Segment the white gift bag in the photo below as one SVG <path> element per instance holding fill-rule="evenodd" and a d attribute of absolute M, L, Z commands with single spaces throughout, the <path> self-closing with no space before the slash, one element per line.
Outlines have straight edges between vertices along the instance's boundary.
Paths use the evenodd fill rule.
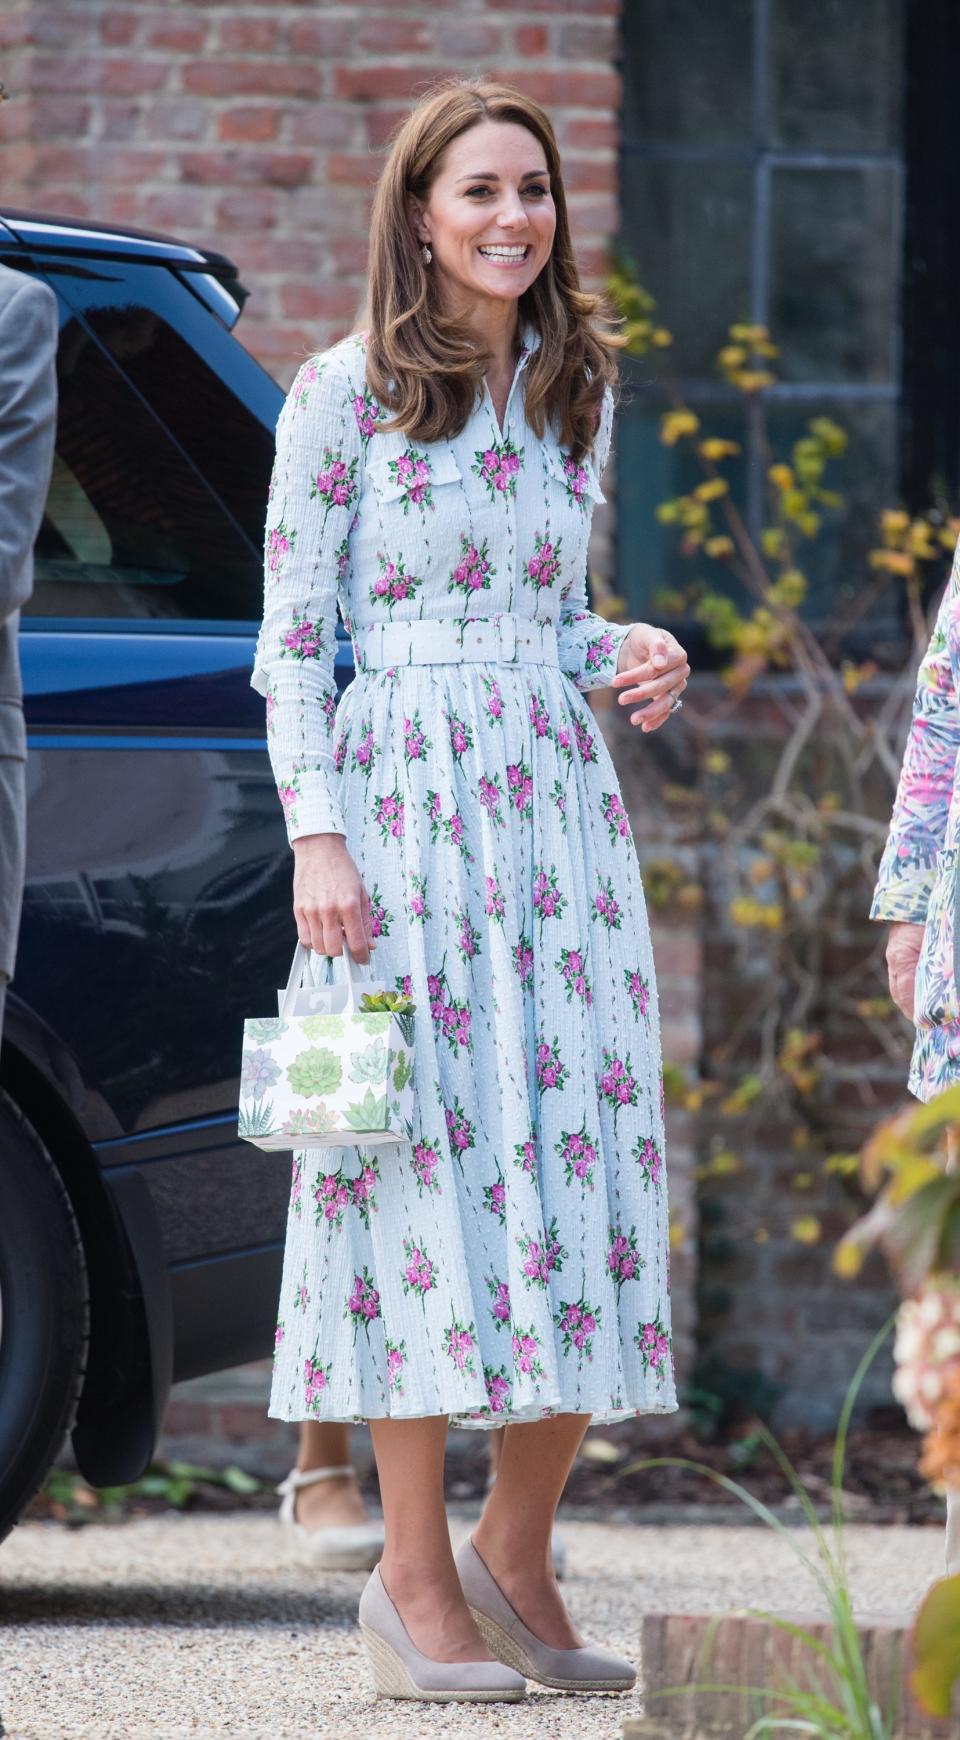
<path fill-rule="evenodd" d="M 278 1016 L 245 1019 L 238 1135 L 267 1151 L 411 1141 L 413 1132 L 413 1053 L 414 1011 L 363 1011 L 358 1004 L 363 993 L 389 989 L 383 981 L 374 980 L 370 966 L 360 967 L 343 939 L 343 979 L 322 987 L 303 983 L 310 951 L 298 943 L 286 989 L 278 993 Z"/>

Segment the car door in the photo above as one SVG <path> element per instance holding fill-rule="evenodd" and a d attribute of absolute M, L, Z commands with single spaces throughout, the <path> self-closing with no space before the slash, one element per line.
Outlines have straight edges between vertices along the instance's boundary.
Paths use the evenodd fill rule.
<path fill-rule="evenodd" d="M 267 1352 L 276 1294 L 290 1158 L 266 1156 L 236 1136 L 237 1077 L 243 1015 L 274 1007 L 295 938 L 290 903 L 291 862 L 264 742 L 263 702 L 248 686 L 261 596 L 260 548 L 279 391 L 189 287 L 163 265 L 66 257 L 41 260 L 60 305 L 59 416 L 53 476 L 36 552 L 36 587 L 22 618 L 21 645 L 28 730 L 28 870 L 14 994 L 50 1032 L 69 1064 L 74 1104 L 109 1181 L 136 1167 L 147 1181 L 159 1219 L 172 1282 L 178 1378 Z"/>

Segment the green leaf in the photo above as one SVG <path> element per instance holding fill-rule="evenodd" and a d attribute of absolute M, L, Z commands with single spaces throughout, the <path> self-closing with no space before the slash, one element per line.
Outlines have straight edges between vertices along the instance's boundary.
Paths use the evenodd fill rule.
<path fill-rule="evenodd" d="M 396 1092 L 401 1092 L 412 1075 L 412 1068 L 406 1052 L 398 1052 L 397 1059 L 392 1078 L 393 1086 Z"/>
<path fill-rule="evenodd" d="M 377 1097 L 369 1086 L 362 1101 L 354 1102 L 347 1107 L 343 1115 L 343 1121 L 347 1128 L 358 1131 L 383 1129 L 386 1123 L 387 1113 L 387 1100 L 385 1092 Z"/>
<path fill-rule="evenodd" d="M 221 1472 L 220 1478 L 221 1483 L 233 1492 L 243 1495 L 255 1493 L 261 1490 L 262 1483 L 253 1476 L 239 1466 L 231 1465 Z"/>
<path fill-rule="evenodd" d="M 911 1687 L 921 1706 L 928 1714 L 939 1717 L 950 1717 L 954 1688 L 960 1681 L 960 1574 L 938 1580 L 930 1589 L 921 1604 L 913 1629 L 913 1643 L 916 1665 L 909 1677 Z"/>
<path fill-rule="evenodd" d="M 254 1100 L 252 1109 L 245 1105 L 241 1105 L 238 1117 L 238 1135 L 242 1138 L 251 1139 L 271 1133 L 273 1129 L 273 1102 L 262 1103 Z"/>
<path fill-rule="evenodd" d="M 297 1055 L 288 1068 L 287 1075 L 291 1086 L 295 1092 L 305 1097 L 330 1094 L 338 1088 L 342 1079 L 342 1066 L 336 1054 L 325 1048 L 313 1048 Z"/>

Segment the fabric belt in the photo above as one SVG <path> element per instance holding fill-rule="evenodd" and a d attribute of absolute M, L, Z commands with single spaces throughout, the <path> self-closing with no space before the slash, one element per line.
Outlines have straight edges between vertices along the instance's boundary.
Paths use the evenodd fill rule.
<path fill-rule="evenodd" d="M 359 670 L 376 669 L 397 665 L 471 661 L 485 661 L 509 664 L 524 662 L 559 665 L 556 625 L 505 612 L 492 616 L 462 619 L 421 619 L 360 625 L 353 630 L 354 657 Z"/>

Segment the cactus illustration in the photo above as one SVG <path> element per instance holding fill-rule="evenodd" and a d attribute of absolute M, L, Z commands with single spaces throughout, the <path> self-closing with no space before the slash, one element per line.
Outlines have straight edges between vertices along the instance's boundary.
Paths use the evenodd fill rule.
<path fill-rule="evenodd" d="M 337 1122 L 336 1112 L 327 1103 L 321 1102 L 319 1106 L 291 1112 L 283 1128 L 284 1134 L 293 1136 L 312 1134 L 327 1134 L 335 1129 Z"/>
<path fill-rule="evenodd" d="M 362 1022 L 362 1031 L 366 1034 L 372 1036 L 384 1033 L 389 1029 L 391 1014 L 378 1011 L 361 1010 Z"/>
<path fill-rule="evenodd" d="M 394 1017 L 404 1040 L 409 1047 L 413 1047 L 414 1033 L 414 1015 L 412 1011 L 408 1012 L 395 1012 Z"/>
<path fill-rule="evenodd" d="M 386 1094 L 375 1095 L 369 1085 L 362 1100 L 348 1105 L 343 1115 L 343 1122 L 349 1129 L 358 1131 L 383 1129 L 387 1121 L 387 1099 Z"/>
<path fill-rule="evenodd" d="M 238 1118 L 238 1136 L 247 1139 L 255 1139 L 272 1133 L 273 1125 L 273 1107 L 272 1102 L 265 1103 L 259 1100 L 254 1100 L 251 1106 L 241 1105 Z"/>
<path fill-rule="evenodd" d="M 395 1054 L 396 1062 L 392 1077 L 393 1086 L 396 1092 L 401 1092 L 412 1075 L 412 1066 L 409 1060 L 408 1053 L 402 1051 Z"/>
<path fill-rule="evenodd" d="M 300 1018 L 299 1027 L 305 1038 L 311 1041 L 316 1041 L 323 1038 L 327 1039 L 342 1038 L 344 1030 L 344 1022 L 341 1014 L 319 1014 Z"/>
<path fill-rule="evenodd" d="M 248 1019 L 245 1023 L 245 1036 L 258 1045 L 268 1043 L 281 1037 L 288 1030 L 288 1022 L 277 1017 L 261 1019 Z"/>
<path fill-rule="evenodd" d="M 366 1082 L 371 1083 L 380 1082 L 385 1075 L 388 1063 L 388 1051 L 383 1039 L 377 1038 L 361 1052 L 354 1052 L 350 1054 L 349 1080 L 360 1083 Z"/>
<path fill-rule="evenodd" d="M 312 1048 L 299 1054 L 288 1067 L 287 1074 L 292 1090 L 304 1097 L 330 1094 L 336 1090 L 342 1079 L 342 1068 L 339 1058 L 327 1048 Z"/>

